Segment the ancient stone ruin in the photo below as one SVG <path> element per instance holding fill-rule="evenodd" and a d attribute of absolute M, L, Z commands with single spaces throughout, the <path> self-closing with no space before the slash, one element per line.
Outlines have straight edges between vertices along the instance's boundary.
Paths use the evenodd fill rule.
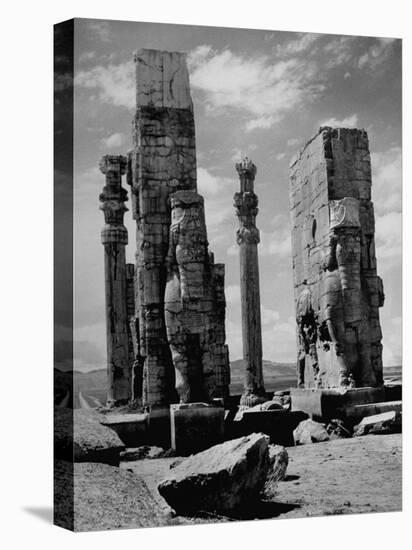
<path fill-rule="evenodd" d="M 224 264 L 215 264 L 213 253 L 209 252 L 203 197 L 197 193 L 194 115 L 184 54 L 143 49 L 135 55 L 137 108 L 133 123 L 133 149 L 126 155 L 105 155 L 99 165 L 107 180 L 100 198 L 106 224 L 101 232 L 105 255 L 108 387 L 108 406 L 134 403 L 138 410 L 144 409 L 143 418 L 121 420 L 143 430 L 150 441 L 185 455 L 221 442 L 229 434 L 238 436 L 261 431 L 268 433 L 275 442 L 289 441 L 293 426 L 302 419 L 299 415 L 331 420 L 330 413 L 385 401 L 382 370 L 382 352 L 379 308 L 384 300 L 382 281 L 377 275 L 374 239 L 374 212 L 371 200 L 371 172 L 367 133 L 361 130 L 321 128 L 292 161 L 290 176 L 293 269 L 298 353 L 297 362 L 297 388 L 290 389 L 287 402 L 276 395 L 270 402 L 264 388 L 258 257 L 259 231 L 256 225 L 258 198 L 254 191 L 256 167 L 246 156 L 236 167 L 241 187 L 233 199 L 239 226 L 236 235 L 239 247 L 243 348 L 245 380 L 239 408 L 230 427 L 226 421 L 223 405 L 229 406 L 230 365 L 225 333 Z M 136 224 L 135 265 L 126 264 L 127 231 L 123 223 L 128 192 L 121 186 L 124 173 L 130 186 L 132 214 Z"/>
<path fill-rule="evenodd" d="M 213 255 L 208 249 L 203 199 L 197 192 L 196 171 L 195 128 L 188 73 L 184 54 L 142 49 L 135 55 L 136 73 L 137 107 L 133 125 L 133 149 L 126 158 L 117 156 L 116 169 L 105 169 L 107 181 L 103 207 L 107 221 L 110 212 L 116 226 L 105 240 L 106 258 L 107 316 L 113 319 L 108 326 L 108 365 L 110 402 L 115 403 L 125 399 L 134 399 L 150 409 L 167 407 L 172 403 L 209 402 L 215 398 L 227 398 L 230 378 L 228 348 L 225 342 L 224 264 L 214 264 Z M 132 213 L 136 223 L 136 268 L 126 267 L 124 252 L 128 234 L 122 224 L 126 192 L 121 187 L 120 175 L 126 171 L 131 191 Z M 130 291 L 133 277 L 134 297 Z"/>
<path fill-rule="evenodd" d="M 298 388 L 335 388 L 374 387 L 383 385 L 381 331 L 378 308 L 383 305 L 384 298 L 382 281 L 377 274 L 374 233 L 375 229 L 373 204 L 371 200 L 371 166 L 367 132 L 363 130 L 323 127 L 304 147 L 292 162 L 290 169 L 290 191 L 293 267 L 298 354 Z"/>
<path fill-rule="evenodd" d="M 111 404 L 128 401 L 131 397 L 131 378 L 127 305 L 127 280 L 125 248 L 128 241 L 127 231 L 123 223 L 124 213 L 128 210 L 124 203 L 127 199 L 127 192 L 122 186 L 121 176 L 126 172 L 127 158 L 120 155 L 105 155 L 100 162 L 100 170 L 105 175 L 106 183 L 99 198 L 102 203 L 101 208 L 104 214 L 105 225 L 101 233 L 101 239 L 104 246 L 106 315 L 107 363 L 108 379 L 108 393 L 107 402 Z"/>
<path fill-rule="evenodd" d="M 235 164 L 240 180 L 240 191 L 234 194 L 234 204 L 239 223 L 239 228 L 236 234 L 236 239 L 239 246 L 241 303 L 242 322 L 243 356 L 246 365 L 244 389 L 240 402 L 240 407 L 252 407 L 267 400 L 263 381 L 262 362 L 262 345 L 260 299 L 258 255 L 258 244 L 260 240 L 259 231 L 256 225 L 256 217 L 258 213 L 258 198 L 254 191 L 254 183 L 256 172 L 256 166 L 246 157 L 241 163 Z"/>

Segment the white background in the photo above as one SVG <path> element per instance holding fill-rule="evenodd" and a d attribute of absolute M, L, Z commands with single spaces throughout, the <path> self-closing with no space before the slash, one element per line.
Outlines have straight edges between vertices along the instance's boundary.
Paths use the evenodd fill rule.
<path fill-rule="evenodd" d="M 52 236 L 53 232 L 52 165 L 52 24 L 74 17 L 103 18 L 285 30 L 402 37 L 404 41 L 404 130 L 409 130 L 404 136 L 404 221 L 408 217 L 410 193 L 408 187 L 410 139 L 411 55 L 410 14 L 406 2 L 394 0 L 389 2 L 349 0 L 343 2 L 300 0 L 278 3 L 255 0 L 251 2 L 214 0 L 200 1 L 155 0 L 157 2 L 72 0 L 68 2 L 13 2 L 2 5 L 1 54 L 1 141 L 1 307 L 0 400 L 2 408 L 0 418 L 2 527 L 0 534 L 3 548 L 100 548 L 211 548 L 231 547 L 242 548 L 322 548 L 345 549 L 407 547 L 407 515 L 411 511 L 409 490 L 405 490 L 404 513 L 319 518 L 315 519 L 258 521 L 221 525 L 73 534 L 51 525 L 52 485 Z M 404 229 L 404 316 L 408 317 L 410 296 L 406 283 L 410 262 L 408 230 L 411 226 L 406 221 Z M 411 323 L 404 323 L 404 381 L 408 386 L 410 350 L 408 333 Z M 405 488 L 410 490 L 408 420 L 405 424 Z M 404 409 L 408 410 L 409 390 L 405 394 Z"/>

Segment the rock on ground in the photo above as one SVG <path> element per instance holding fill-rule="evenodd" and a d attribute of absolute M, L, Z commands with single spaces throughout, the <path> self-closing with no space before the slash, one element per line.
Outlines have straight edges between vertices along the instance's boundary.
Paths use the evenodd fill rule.
<path fill-rule="evenodd" d="M 325 428 L 323 424 L 314 421 L 310 419 L 308 419 L 299 423 L 297 427 L 293 432 L 294 440 L 296 445 L 301 445 L 319 442 L 327 441 L 330 439 L 328 433 Z"/>
<path fill-rule="evenodd" d="M 269 445 L 269 460 L 270 464 L 264 489 L 264 495 L 268 498 L 272 498 L 275 496 L 278 482 L 283 480 L 285 477 L 288 464 L 288 453 L 284 447 L 279 445 Z"/>
<path fill-rule="evenodd" d="M 120 459 L 123 461 L 134 461 L 148 459 L 156 459 L 170 457 L 174 456 L 174 451 L 171 449 L 166 450 L 160 447 L 154 446 L 145 445 L 140 447 L 132 448 L 128 448 L 120 453 Z"/>
<path fill-rule="evenodd" d="M 135 474 L 126 470 L 104 464 L 90 463 L 75 463 L 74 468 L 74 531 L 81 531 L 106 530 L 128 528 L 166 526 L 169 522 L 165 515 L 160 511 L 158 506 L 143 480 Z"/>
<path fill-rule="evenodd" d="M 313 445 L 287 447 L 289 462 L 285 479 L 279 482 L 273 499 L 265 499 L 260 505 L 248 507 L 250 512 L 247 519 L 270 518 L 299 518 L 337 514 L 354 514 L 376 512 L 399 511 L 402 507 L 402 434 L 388 434 L 386 435 L 367 435 L 363 437 L 339 439 Z M 170 465 L 176 458 L 165 458 L 156 460 L 141 460 L 131 463 L 122 462 L 120 467 L 126 469 L 132 468 L 134 472 L 143 478 L 156 501 L 159 509 L 171 517 L 171 509 L 159 493 L 157 489 L 159 482 L 170 474 Z M 208 514 L 194 514 L 190 517 L 186 516 L 176 516 L 171 521 L 189 525 L 201 523 L 227 521 L 227 517 Z M 264 501 L 264 513 L 260 513 Z M 236 517 L 236 513 L 229 516 Z"/>
<path fill-rule="evenodd" d="M 268 439 L 267 435 L 254 433 L 247 436 L 220 444 L 200 453 L 191 456 L 172 469 L 167 477 L 158 486 L 158 491 L 167 502 L 177 513 L 186 514 L 198 511 L 217 513 L 227 513 L 242 507 L 246 502 L 249 506 L 253 499 L 257 498 L 264 486 L 269 466 Z"/>
<path fill-rule="evenodd" d="M 333 439 L 346 438 L 352 437 L 352 433 L 349 427 L 345 425 L 343 421 L 339 419 L 331 419 L 326 427 L 326 431 L 327 431 L 331 440 Z"/>
<path fill-rule="evenodd" d="M 397 433 L 401 432 L 402 426 L 402 414 L 396 411 L 389 411 L 384 413 L 363 418 L 361 422 L 354 428 L 354 436 L 362 436 L 368 434 L 374 434 Z"/>
<path fill-rule="evenodd" d="M 56 458 L 67 460 L 74 460 L 78 462 L 99 462 L 114 465 L 119 465 L 120 457 L 120 452 L 124 450 L 125 446 L 116 433 L 112 430 L 100 424 L 101 416 L 93 410 L 85 409 L 62 409 L 55 409 L 55 422 L 54 426 L 55 448 L 55 452 Z"/>

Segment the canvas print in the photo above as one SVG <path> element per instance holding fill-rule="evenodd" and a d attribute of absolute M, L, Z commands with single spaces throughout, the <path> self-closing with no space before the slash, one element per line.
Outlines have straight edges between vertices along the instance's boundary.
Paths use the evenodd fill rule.
<path fill-rule="evenodd" d="M 86 19 L 73 19 L 54 26 L 55 98 L 55 289 L 54 440 L 55 524 L 80 531 L 394 511 L 402 508 L 401 176 L 402 88 L 401 40 L 397 38 L 336 35 Z"/>

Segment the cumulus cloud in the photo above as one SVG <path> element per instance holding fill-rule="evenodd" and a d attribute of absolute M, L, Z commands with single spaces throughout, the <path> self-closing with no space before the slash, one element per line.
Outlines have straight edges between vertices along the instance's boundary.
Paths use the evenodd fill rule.
<path fill-rule="evenodd" d="M 272 221 L 273 230 L 268 232 L 266 231 L 261 231 L 261 242 L 259 252 L 262 256 L 271 255 L 276 256 L 279 258 L 286 258 L 291 256 L 291 241 L 289 221 L 285 215 L 277 215 Z"/>
<path fill-rule="evenodd" d="M 358 123 L 358 118 L 357 114 L 353 114 L 342 119 L 338 119 L 334 117 L 329 118 L 324 121 L 319 123 L 319 126 L 328 126 L 335 127 L 352 128 L 357 127 Z"/>
<path fill-rule="evenodd" d="M 389 323 L 386 323 L 383 333 L 383 362 L 384 366 L 393 366 L 402 365 L 402 316 L 395 316 L 389 320 Z"/>
<path fill-rule="evenodd" d="M 308 33 L 301 33 L 297 39 L 289 41 L 276 47 L 276 52 L 278 56 L 290 56 L 306 52 L 309 48 L 313 49 L 314 44 L 324 35 L 320 34 Z"/>
<path fill-rule="evenodd" d="M 402 156 L 400 147 L 393 147 L 384 152 L 375 153 L 371 155 L 372 171 L 372 199 L 375 205 L 376 223 L 376 245 L 379 270 L 385 270 L 401 263 L 402 245 Z"/>
<path fill-rule="evenodd" d="M 243 112 L 246 117 L 246 130 L 271 127 L 283 117 L 286 112 L 297 108 L 306 102 L 315 100 L 326 87 L 319 77 L 316 63 L 295 58 L 274 62 L 266 56 L 245 57 L 234 53 L 228 49 L 217 51 L 206 45 L 202 45 L 191 52 L 188 58 L 192 86 L 203 92 L 209 112 L 216 114 L 228 109 L 238 112 Z"/>
<path fill-rule="evenodd" d="M 126 136 L 122 133 L 114 133 L 109 136 L 105 138 L 102 138 L 101 142 L 104 147 L 110 148 L 119 147 L 123 145 L 126 141 Z"/>
<path fill-rule="evenodd" d="M 280 315 L 278 311 L 267 308 L 262 304 L 261 305 L 261 319 L 262 325 L 274 324 L 275 323 L 280 320 Z"/>
<path fill-rule="evenodd" d="M 108 21 L 98 20 L 93 21 L 88 21 L 86 25 L 87 25 L 87 29 L 91 34 L 95 36 L 99 39 L 104 42 L 110 42 L 111 38 L 110 31 L 110 26 Z"/>
<path fill-rule="evenodd" d="M 293 147 L 300 143 L 301 141 L 301 139 L 299 138 L 291 138 L 287 140 L 287 146 L 289 147 Z"/>
<path fill-rule="evenodd" d="M 375 205 L 375 210 L 378 215 L 390 212 L 401 212 L 402 202 L 402 152 L 400 147 L 393 147 L 386 151 L 371 154 L 372 180 L 372 199 Z"/>
<path fill-rule="evenodd" d="M 394 44 L 396 43 L 396 39 L 392 38 L 376 38 L 371 46 L 370 45 L 364 53 L 360 55 L 357 62 L 358 68 L 362 69 L 366 68 L 370 70 L 376 70 L 376 68 L 386 62 L 388 58 L 391 54 L 393 49 Z"/>
<path fill-rule="evenodd" d="M 295 321 L 292 316 L 285 320 L 279 319 L 274 324 L 265 326 L 262 331 L 263 349 L 263 354 L 265 358 L 274 361 L 280 361 L 293 362 L 296 355 L 296 336 Z"/>
<path fill-rule="evenodd" d="M 135 94 L 134 69 L 132 62 L 127 62 L 116 65 L 111 63 L 107 66 L 99 65 L 89 70 L 82 70 L 77 73 L 74 80 L 76 88 L 82 88 L 94 90 L 98 98 L 101 102 L 117 106 L 126 107 L 130 109 L 134 108 L 136 103 Z"/>
<path fill-rule="evenodd" d="M 81 63 L 85 63 L 92 60 L 96 57 L 96 52 L 94 51 L 84 51 L 79 55 L 78 62 Z"/>
<path fill-rule="evenodd" d="M 206 195 L 215 195 L 223 192 L 229 189 L 232 190 L 235 185 L 235 180 L 231 178 L 221 177 L 214 175 L 206 169 L 200 166 L 197 170 L 197 177 L 198 189 L 199 193 Z"/>
<path fill-rule="evenodd" d="M 400 264 L 402 251 L 402 215 L 398 212 L 389 212 L 389 213 L 376 217 L 376 227 L 375 231 L 376 243 L 376 255 L 378 259 L 380 271 L 393 267 L 395 265 Z"/>
<path fill-rule="evenodd" d="M 227 303 L 233 304 L 237 304 L 240 303 L 240 286 L 238 285 L 227 285 L 225 289 L 225 295 Z"/>

